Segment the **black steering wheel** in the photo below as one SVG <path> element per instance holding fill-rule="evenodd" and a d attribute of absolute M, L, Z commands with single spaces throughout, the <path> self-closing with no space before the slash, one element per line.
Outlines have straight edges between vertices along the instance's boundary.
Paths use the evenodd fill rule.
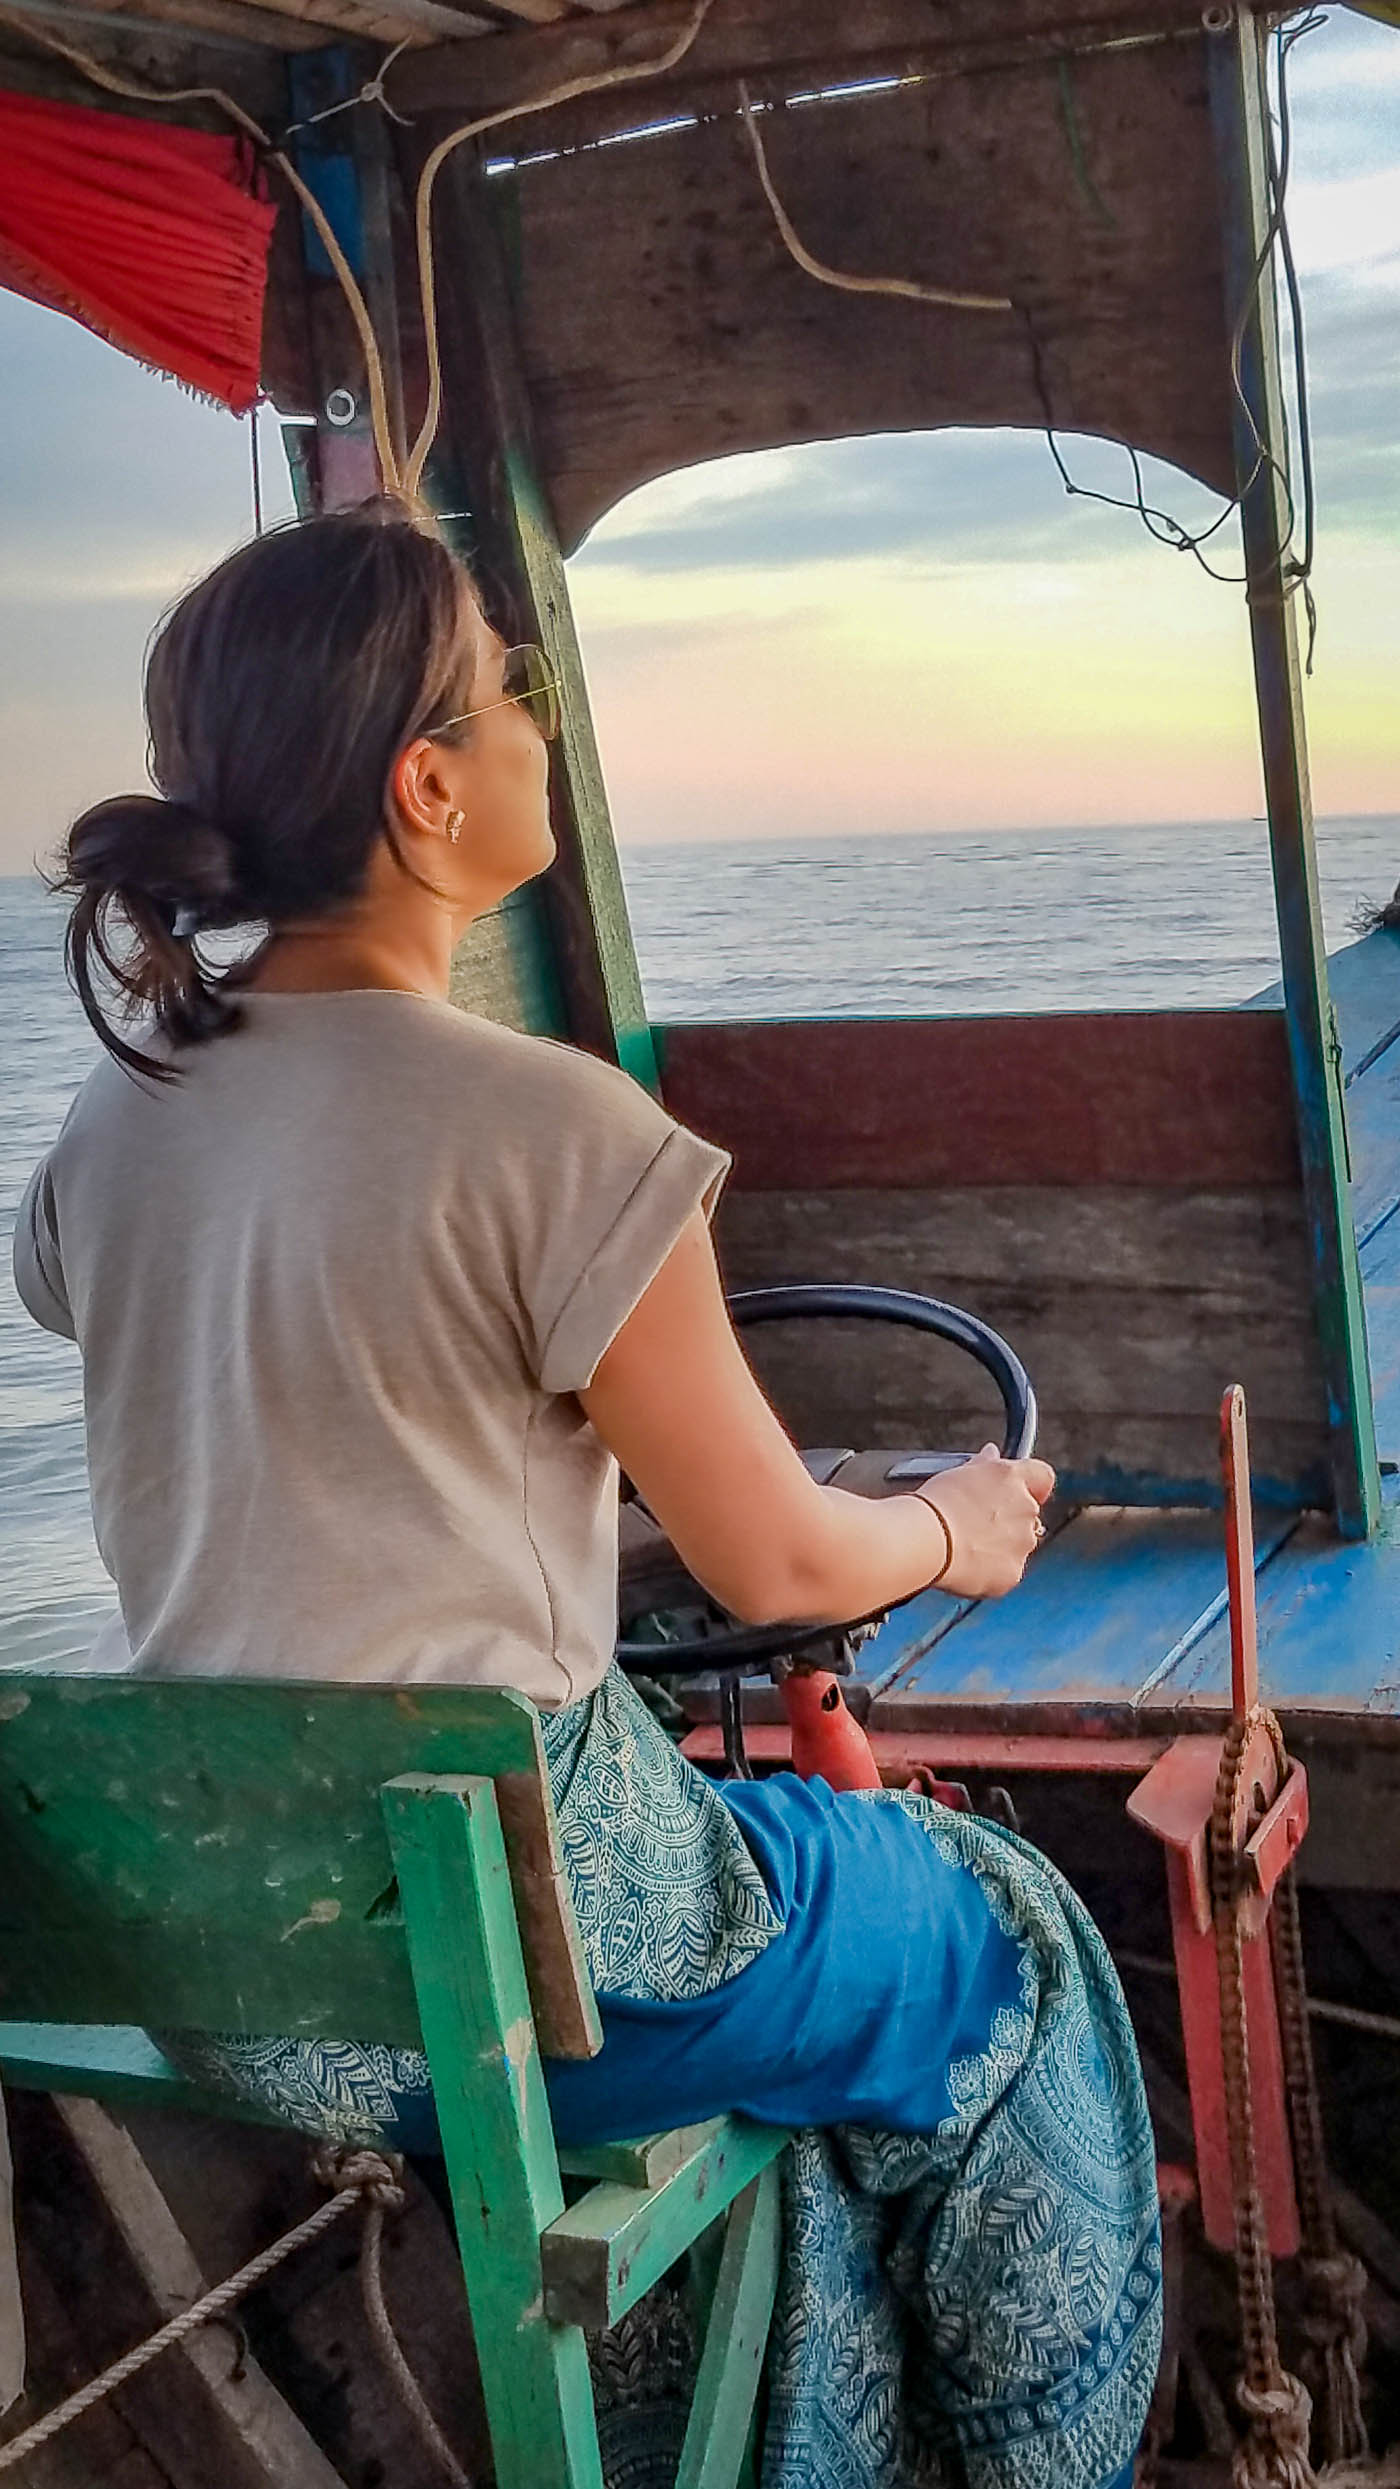
<path fill-rule="evenodd" d="M 1037 1427 L 1037 1402 L 1028 1374 L 1012 1348 L 989 1324 L 953 1305 L 911 1292 L 871 1285 L 839 1284 L 784 1284 L 739 1291 L 728 1298 L 733 1319 L 739 1329 L 774 1321 L 856 1318 L 886 1322 L 936 1335 L 973 1357 L 995 1381 L 1005 1410 L 1003 1457 L 1026 1458 L 1033 1451 Z M 644 1674 L 749 1673 L 817 1644 L 838 1644 L 844 1636 L 880 1620 L 887 1610 L 841 1624 L 720 1625 L 712 1632 L 665 1642 L 619 1640 L 615 1654 L 622 1669 Z M 886 1476 L 911 1488 L 968 1456 L 932 1452 L 905 1457 Z"/>

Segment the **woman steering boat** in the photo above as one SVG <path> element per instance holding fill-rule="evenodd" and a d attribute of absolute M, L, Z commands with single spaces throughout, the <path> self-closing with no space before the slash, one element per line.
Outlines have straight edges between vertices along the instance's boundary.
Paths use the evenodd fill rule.
<path fill-rule="evenodd" d="M 550 861 L 546 755 L 558 694 L 535 652 L 505 650 L 446 546 L 401 508 L 379 504 L 271 535 L 235 554 L 174 608 L 152 649 L 146 690 L 157 797 L 116 797 L 83 815 L 66 842 L 70 970 L 107 1051 L 26 1193 L 15 1242 L 19 1292 L 38 1321 L 80 1343 L 96 1533 L 121 1601 L 92 1664 L 160 1673 L 512 1685 L 539 1705 L 570 1882 L 606 2036 L 598 2058 L 551 2069 L 550 2100 L 562 2138 L 599 2141 L 734 2111 L 801 2130 L 786 2164 L 785 2264 L 770 2352 L 763 2489 L 1102 2488 L 1128 2480 L 1157 2364 L 1160 2292 L 1153 2146 L 1127 2014 L 1103 1944 L 1064 1880 L 1016 1835 L 909 1794 L 840 1794 L 788 1774 L 720 1788 L 683 1761 L 614 1664 L 619 1462 L 706 1590 L 749 1622 L 855 1616 L 937 1581 L 969 1597 L 1011 1590 L 1036 1540 L 1052 1472 L 992 1453 L 878 1504 L 813 1483 L 747 1368 L 729 1320 L 706 1224 L 728 1162 L 614 1068 L 449 1007 L 449 962 L 464 928 Z M 433 2149 L 435 2131 L 421 2058 L 268 2038 L 227 2043 L 213 2072 L 304 2127 Z M 237 969 L 211 968 L 199 937 L 239 925 L 267 932 Z"/>

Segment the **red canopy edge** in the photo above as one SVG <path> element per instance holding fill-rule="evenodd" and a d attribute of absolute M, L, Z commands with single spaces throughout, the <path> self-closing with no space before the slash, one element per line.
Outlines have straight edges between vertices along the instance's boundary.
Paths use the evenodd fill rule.
<path fill-rule="evenodd" d="M 258 177 L 244 141 L 0 92 L 0 284 L 72 316 L 109 342 L 241 414 L 257 399 L 268 255 L 276 209 L 258 195 Z"/>

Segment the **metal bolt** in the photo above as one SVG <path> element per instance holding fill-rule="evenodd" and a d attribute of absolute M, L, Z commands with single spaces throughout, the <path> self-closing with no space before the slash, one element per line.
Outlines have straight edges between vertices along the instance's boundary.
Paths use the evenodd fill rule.
<path fill-rule="evenodd" d="M 337 387 L 330 392 L 325 402 L 325 413 L 327 421 L 335 428 L 346 428 L 354 422 L 358 411 L 357 399 L 352 391 L 345 387 Z"/>

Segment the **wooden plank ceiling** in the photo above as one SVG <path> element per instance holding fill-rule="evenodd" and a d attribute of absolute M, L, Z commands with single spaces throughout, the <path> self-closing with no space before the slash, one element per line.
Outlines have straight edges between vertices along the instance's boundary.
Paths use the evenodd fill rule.
<path fill-rule="evenodd" d="M 95 33 L 105 58 L 129 57 L 128 45 L 157 46 L 170 36 L 211 37 L 222 46 L 246 45 L 290 53 L 339 39 L 423 46 L 500 33 L 504 29 L 542 28 L 572 19 L 587 21 L 627 5 L 622 0 L 487 0 L 5 0 L 8 12 L 65 33 L 88 48 Z M 12 51 L 9 29 L 0 30 L 0 62 Z"/>

